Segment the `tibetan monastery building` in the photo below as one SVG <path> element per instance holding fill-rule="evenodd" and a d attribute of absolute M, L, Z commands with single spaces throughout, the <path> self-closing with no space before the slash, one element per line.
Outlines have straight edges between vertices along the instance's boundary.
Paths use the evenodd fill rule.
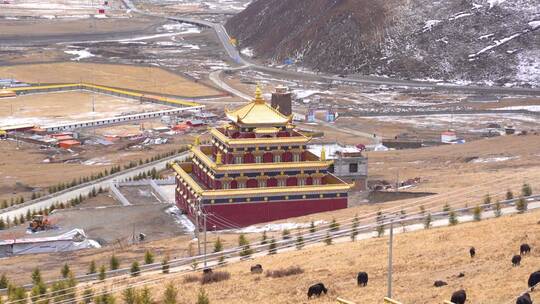
<path fill-rule="evenodd" d="M 312 139 L 296 131 L 291 122 L 293 116 L 285 116 L 265 102 L 259 89 L 257 88 L 256 97 L 251 103 L 232 111 L 226 111 L 226 116 L 231 122 L 220 128 L 210 129 L 211 139 L 209 145 L 201 145 L 198 139 L 191 148 L 191 161 L 173 164 L 176 174 L 176 204 L 194 222 L 198 212 L 206 214 L 208 229 L 222 229 L 242 227 L 254 224 L 338 209 L 346 208 L 350 185 L 327 171 L 332 162 L 326 159 L 324 149 L 319 156 L 307 151 L 307 144 Z"/>

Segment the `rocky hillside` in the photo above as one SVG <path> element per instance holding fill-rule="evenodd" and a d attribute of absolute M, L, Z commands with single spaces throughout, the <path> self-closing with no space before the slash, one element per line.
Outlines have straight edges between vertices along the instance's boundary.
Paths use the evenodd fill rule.
<path fill-rule="evenodd" d="M 495 83 L 503 85 L 540 85 L 540 5 L 538 0 L 389 0 L 382 1 L 363 0 L 256 0 L 243 11 L 228 21 L 227 28 L 231 35 L 237 38 L 242 48 L 252 49 L 257 56 L 279 64 L 290 58 L 295 64 L 316 70 L 334 73 L 358 73 L 390 76 L 415 79 L 438 79 L 447 81 Z"/>

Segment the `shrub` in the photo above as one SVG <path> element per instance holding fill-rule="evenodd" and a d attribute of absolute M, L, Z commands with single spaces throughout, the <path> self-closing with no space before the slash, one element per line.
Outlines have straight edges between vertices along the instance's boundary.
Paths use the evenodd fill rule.
<path fill-rule="evenodd" d="M 202 275 L 201 280 L 201 284 L 205 284 L 214 283 L 222 281 L 227 280 L 230 278 L 230 274 L 228 272 L 224 271 L 214 271 L 212 272 L 206 273 Z"/>
<path fill-rule="evenodd" d="M 192 274 L 187 274 L 189 275 L 185 275 L 183 280 L 185 284 L 186 283 L 191 283 L 200 281 L 200 277 L 198 275 Z"/>
<path fill-rule="evenodd" d="M 453 226 L 458 224 L 458 220 L 456 215 L 454 211 L 450 211 L 448 217 L 449 215 L 449 225 Z"/>
<path fill-rule="evenodd" d="M 282 232 L 282 236 L 283 240 L 286 240 L 291 238 L 291 234 L 289 230 L 288 229 L 284 229 Z"/>
<path fill-rule="evenodd" d="M 144 260 L 145 260 L 145 264 L 150 264 L 154 263 L 154 256 L 148 249 L 145 253 Z"/>
<path fill-rule="evenodd" d="M 486 195 L 483 202 L 484 205 L 490 205 L 492 202 L 491 196 L 488 194 L 486 194 Z"/>
<path fill-rule="evenodd" d="M 272 237 L 271 241 L 270 239 L 269 251 L 269 255 L 276 254 L 277 252 L 277 246 L 275 238 Z"/>
<path fill-rule="evenodd" d="M 125 304 L 136 304 L 140 301 L 139 297 L 138 292 L 135 288 L 131 287 L 129 287 L 122 292 L 122 298 Z"/>
<path fill-rule="evenodd" d="M 525 198 L 524 197 L 520 197 L 518 201 L 516 203 L 516 208 L 518 211 L 518 213 L 524 213 L 528 208 L 528 204 Z"/>
<path fill-rule="evenodd" d="M 131 266 L 130 270 L 131 276 L 135 277 L 136 276 L 140 275 L 140 270 L 139 263 L 136 261 L 134 261 Z"/>
<path fill-rule="evenodd" d="M 243 233 L 239 237 L 239 247 L 242 247 L 242 249 L 240 253 L 238 254 L 242 257 L 250 256 L 253 252 L 253 251 L 250 247 L 249 242 Z"/>
<path fill-rule="evenodd" d="M 509 189 L 508 189 L 506 193 L 506 200 L 510 200 L 514 198 L 513 192 Z"/>
<path fill-rule="evenodd" d="M 325 241 L 326 245 L 331 245 L 332 243 L 332 237 L 330 233 L 328 232 L 325 238 Z"/>
<path fill-rule="evenodd" d="M 93 291 L 91 288 L 87 287 L 83 292 L 81 302 L 82 303 L 86 304 L 90 304 L 92 301 L 93 295 Z"/>
<path fill-rule="evenodd" d="M 527 197 L 532 195 L 532 189 L 530 185 L 526 183 L 524 183 L 522 187 L 522 196 Z"/>
<path fill-rule="evenodd" d="M 502 214 L 501 208 L 501 204 L 500 201 L 497 201 L 495 204 L 495 208 L 494 213 L 495 217 L 500 217 Z"/>
<path fill-rule="evenodd" d="M 482 210 L 480 206 L 478 205 L 474 208 L 473 213 L 473 217 L 474 221 L 479 221 L 481 220 Z"/>
<path fill-rule="evenodd" d="M 65 263 L 62 268 L 61 270 L 61 274 L 63 278 L 68 278 L 69 275 L 71 271 L 67 263 Z"/>
<path fill-rule="evenodd" d="M 115 304 L 116 301 L 115 296 L 109 293 L 104 290 L 102 294 L 95 297 L 94 300 L 94 304 Z"/>
<path fill-rule="evenodd" d="M 101 266 L 100 267 L 99 272 L 98 279 L 102 281 L 105 280 L 106 276 L 106 269 L 104 265 L 103 265 Z"/>
<path fill-rule="evenodd" d="M 450 212 L 451 210 L 451 209 L 448 203 L 446 203 L 443 207 L 443 212 Z"/>
<path fill-rule="evenodd" d="M 0 289 L 5 289 L 7 288 L 9 284 L 9 280 L 7 278 L 5 274 L 2 274 L 0 277 Z"/>
<path fill-rule="evenodd" d="M 149 288 L 145 286 L 142 290 L 139 298 L 140 300 L 138 304 L 153 304 L 154 302 Z"/>
<path fill-rule="evenodd" d="M 359 219 L 357 214 L 356 214 L 353 220 L 352 228 L 351 233 L 351 238 L 353 242 L 356 238 L 356 237 L 358 234 Z"/>
<path fill-rule="evenodd" d="M 268 240 L 267 242 L 267 235 L 266 231 L 263 231 L 263 233 L 261 237 L 261 241 L 260 244 L 263 245 L 267 244 Z"/>
<path fill-rule="evenodd" d="M 89 274 L 93 274 L 97 272 L 96 264 L 95 261 L 91 261 L 89 266 L 88 273 Z"/>
<path fill-rule="evenodd" d="M 380 211 L 377 212 L 376 221 L 378 224 L 376 228 L 377 233 L 378 237 L 380 237 L 384 235 L 385 228 L 383 224 L 384 220 L 383 213 Z"/>
<path fill-rule="evenodd" d="M 297 266 L 291 266 L 291 267 L 274 270 L 270 270 L 266 272 L 266 276 L 269 277 L 275 278 L 279 278 L 293 275 L 302 274 L 304 271 L 301 267 Z"/>
<path fill-rule="evenodd" d="M 302 235 L 299 234 L 297 237 L 296 242 L 296 248 L 299 250 L 303 248 L 304 246 L 304 240 L 302 236 Z"/>
<path fill-rule="evenodd" d="M 204 289 L 201 288 L 199 291 L 198 295 L 197 304 L 210 304 L 210 302 L 207 294 Z"/>
<path fill-rule="evenodd" d="M 39 268 L 35 268 L 31 275 L 32 283 L 32 284 L 36 285 L 41 282 L 42 282 L 41 272 L 40 272 Z"/>
<path fill-rule="evenodd" d="M 339 222 L 338 224 L 335 218 L 333 218 L 331 223 L 329 227 L 330 229 L 330 231 L 338 231 L 339 229 Z"/>
<path fill-rule="evenodd" d="M 214 243 L 214 253 L 221 252 L 223 249 L 223 245 L 219 236 Z"/>
<path fill-rule="evenodd" d="M 424 221 L 424 227 L 425 229 L 429 229 L 431 227 L 432 223 L 432 217 L 431 213 L 428 213 Z"/>
<path fill-rule="evenodd" d="M 314 221 L 312 220 L 310 224 L 310 227 L 309 232 L 311 233 L 315 233 L 316 231 L 316 227 Z"/>
<path fill-rule="evenodd" d="M 164 298 L 162 302 L 165 304 L 176 304 L 177 302 L 178 291 L 174 284 L 171 281 L 167 286 L 164 292 Z"/>
<path fill-rule="evenodd" d="M 169 257 L 167 256 L 165 256 L 161 264 L 162 264 L 162 273 L 167 274 L 169 273 L 170 268 L 169 261 Z"/>
<path fill-rule="evenodd" d="M 118 269 L 120 264 L 118 258 L 113 254 L 110 259 L 110 270 L 116 270 Z"/>

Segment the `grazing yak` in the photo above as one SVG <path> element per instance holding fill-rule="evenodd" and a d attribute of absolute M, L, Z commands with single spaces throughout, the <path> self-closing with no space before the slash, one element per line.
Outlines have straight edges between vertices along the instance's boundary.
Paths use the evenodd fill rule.
<path fill-rule="evenodd" d="M 257 264 L 253 266 L 252 265 L 250 269 L 251 273 L 258 274 L 262 273 L 263 271 L 262 265 L 261 264 Z"/>
<path fill-rule="evenodd" d="M 323 283 L 319 283 L 309 287 L 308 292 L 308 299 L 315 295 L 317 297 L 321 295 L 321 293 L 327 294 L 327 287 L 326 289 Z"/>
<path fill-rule="evenodd" d="M 512 261 L 512 266 L 520 266 L 521 258 L 522 260 L 521 255 L 514 255 L 512 258 L 511 263 Z"/>
<path fill-rule="evenodd" d="M 529 293 L 526 293 L 517 298 L 516 303 L 517 304 L 533 304 L 533 303 L 530 297 Z"/>
<path fill-rule="evenodd" d="M 437 287 L 441 287 L 447 285 L 448 285 L 447 282 L 440 280 L 438 280 L 434 282 L 434 286 Z"/>
<path fill-rule="evenodd" d="M 366 286 L 368 282 L 368 274 L 365 272 L 359 272 L 357 276 L 357 285 L 360 286 Z"/>
<path fill-rule="evenodd" d="M 466 293 L 464 290 L 461 290 L 457 291 L 452 294 L 450 302 L 454 303 L 455 304 L 464 304 L 466 300 Z"/>
<path fill-rule="evenodd" d="M 204 268 L 203 270 L 203 274 L 212 274 L 213 272 L 212 268 Z"/>
<path fill-rule="evenodd" d="M 536 271 L 536 272 L 530 274 L 528 281 L 528 285 L 531 289 L 532 292 L 534 288 L 539 282 L 540 284 L 540 271 Z"/>
<path fill-rule="evenodd" d="M 522 255 L 530 253 L 531 249 L 531 247 L 527 244 L 525 243 L 520 245 L 520 254 Z"/>
<path fill-rule="evenodd" d="M 471 259 L 472 258 L 474 258 L 476 254 L 476 251 L 474 247 L 471 247 L 469 251 Z"/>

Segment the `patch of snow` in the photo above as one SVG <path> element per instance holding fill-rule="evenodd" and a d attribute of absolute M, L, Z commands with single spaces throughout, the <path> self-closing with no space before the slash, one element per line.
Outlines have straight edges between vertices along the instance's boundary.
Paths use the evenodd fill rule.
<path fill-rule="evenodd" d="M 470 16 L 473 14 L 471 13 L 460 13 L 458 14 L 453 16 L 448 19 L 451 21 L 455 20 L 465 17 Z"/>
<path fill-rule="evenodd" d="M 239 231 L 241 233 L 260 233 L 266 231 L 282 231 L 286 229 L 288 230 L 292 230 L 300 228 L 309 228 L 312 223 L 298 223 L 286 222 L 288 223 L 273 224 L 269 224 L 262 226 L 251 226 L 244 228 Z M 326 221 L 320 220 L 314 222 L 315 226 L 327 223 Z"/>
<path fill-rule="evenodd" d="M 532 21 L 528 23 L 529 27 L 533 30 L 535 30 L 539 28 L 540 28 L 540 20 L 535 20 L 537 21 Z"/>
<path fill-rule="evenodd" d="M 77 57 L 70 59 L 72 60 L 79 61 L 82 59 L 93 57 L 95 57 L 95 55 L 89 52 L 88 49 L 85 49 L 81 50 L 67 50 L 63 52 L 72 55 L 76 55 Z"/>
<path fill-rule="evenodd" d="M 507 1 L 505 0 L 487 0 L 487 2 L 489 5 L 489 9 L 490 9 L 503 3 Z"/>
<path fill-rule="evenodd" d="M 166 210 L 167 213 L 174 217 L 176 223 L 181 224 L 187 231 L 192 232 L 196 229 L 193 223 L 188 219 L 186 215 L 185 216 L 175 204 L 174 206 L 172 206 Z"/>
<path fill-rule="evenodd" d="M 517 33 L 507 37 L 506 37 L 500 40 L 495 40 L 493 44 L 473 54 L 469 54 L 469 60 L 473 59 L 474 61 L 474 58 L 488 51 L 506 43 L 522 35 L 524 33 Z"/>
<path fill-rule="evenodd" d="M 166 24 L 162 26 L 162 29 L 169 32 L 174 32 L 178 34 L 194 34 L 201 33 L 201 29 L 198 27 L 194 25 L 183 23 L 172 23 L 170 24 Z"/>
<path fill-rule="evenodd" d="M 182 47 L 187 48 L 194 50 L 198 50 L 201 48 L 197 45 L 189 44 L 184 44 L 186 45 L 182 45 Z"/>
<path fill-rule="evenodd" d="M 512 106 L 500 108 L 495 109 L 497 110 L 525 110 L 533 112 L 540 112 L 540 105 L 525 105 L 523 106 Z"/>
<path fill-rule="evenodd" d="M 500 162 L 512 160 L 520 158 L 518 156 L 512 157 L 505 156 L 503 157 L 496 157 L 482 158 L 478 158 L 471 161 L 473 163 L 487 163 Z"/>
<path fill-rule="evenodd" d="M 423 32 L 431 31 L 433 27 L 437 25 L 443 21 L 439 20 L 429 20 L 427 21 L 426 21 L 423 28 Z"/>
<path fill-rule="evenodd" d="M 296 96 L 296 98 L 301 99 L 306 98 L 315 94 L 321 93 L 320 91 L 316 90 L 293 90 L 293 94 L 297 95 Z"/>
<path fill-rule="evenodd" d="M 490 38 L 494 36 L 494 34 L 492 33 L 490 34 L 488 34 L 478 37 L 478 40 L 482 40 Z"/>
<path fill-rule="evenodd" d="M 240 53 L 246 56 L 251 58 L 252 57 L 254 56 L 254 50 L 251 48 L 245 48 L 243 49 L 242 49 Z"/>

